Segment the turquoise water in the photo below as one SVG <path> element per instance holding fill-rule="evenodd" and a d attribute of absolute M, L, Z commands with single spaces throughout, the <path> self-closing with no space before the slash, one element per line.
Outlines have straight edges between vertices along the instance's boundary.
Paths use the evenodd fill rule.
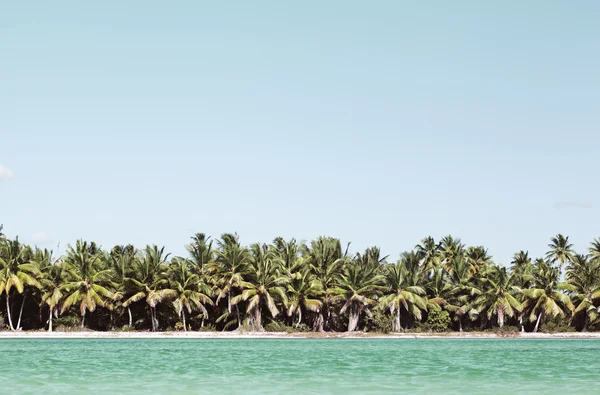
<path fill-rule="evenodd" d="M 547 394 L 552 393 L 587 394 L 600 392 L 600 340 L 546 340 L 490 339 L 465 340 L 435 339 L 158 339 L 0 339 L 0 385 L 3 393 L 76 393 L 95 392 L 116 393 L 199 393 L 278 394 L 283 393 L 378 394 L 382 393 L 435 394 L 487 393 L 492 394 Z"/>

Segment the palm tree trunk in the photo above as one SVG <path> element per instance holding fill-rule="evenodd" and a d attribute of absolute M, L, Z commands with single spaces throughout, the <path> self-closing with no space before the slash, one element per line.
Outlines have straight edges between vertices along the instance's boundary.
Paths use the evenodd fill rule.
<path fill-rule="evenodd" d="M 27 294 L 26 291 L 23 295 L 23 298 L 20 309 L 19 316 L 17 324 L 17 330 L 21 330 L 21 324 L 22 314 L 26 298 Z"/>
<path fill-rule="evenodd" d="M 323 315 L 321 311 L 319 311 L 319 313 L 315 321 L 313 328 L 316 331 L 320 332 L 324 332 L 324 326 L 323 328 L 324 320 Z"/>
<path fill-rule="evenodd" d="M 49 324 L 48 331 L 51 332 L 53 331 L 53 309 L 50 309 Z"/>
<path fill-rule="evenodd" d="M 238 325 L 238 329 L 240 329 L 241 325 L 241 321 L 239 309 L 238 305 L 236 304 L 235 306 L 236 310 Z"/>
<path fill-rule="evenodd" d="M 85 313 L 80 317 L 82 317 L 81 320 L 81 328 L 85 328 Z"/>
<path fill-rule="evenodd" d="M 523 313 L 520 313 L 519 316 L 519 320 L 520 332 L 523 333 L 524 333 L 523 315 Z"/>
<path fill-rule="evenodd" d="M 298 307 L 298 321 L 296 325 L 296 328 L 298 328 L 302 320 L 302 311 L 300 307 Z"/>
<path fill-rule="evenodd" d="M 459 332 L 463 332 L 462 319 L 462 315 L 459 315 L 459 320 L 458 318 L 459 326 Z"/>
<path fill-rule="evenodd" d="M 397 308 L 396 310 L 394 319 L 392 327 L 392 331 L 394 332 L 403 331 L 403 329 L 401 325 L 401 315 L 400 308 Z"/>
<path fill-rule="evenodd" d="M 6 294 L 6 301 L 7 313 L 9 324 L 11 331 L 15 331 L 12 321 L 10 304 L 9 293 L 8 291 Z"/>
<path fill-rule="evenodd" d="M 260 306 L 257 306 L 253 315 L 253 329 L 260 332 L 264 331 L 264 329 L 262 325 L 262 314 Z"/>
<path fill-rule="evenodd" d="M 499 313 L 498 311 L 498 323 L 500 328 L 502 328 L 504 325 L 504 313 L 500 311 Z"/>
<path fill-rule="evenodd" d="M 129 306 L 127 307 L 129 318 L 129 327 L 132 327 L 132 313 L 130 308 Z"/>
<path fill-rule="evenodd" d="M 348 332 L 352 332 L 357 330 L 358 324 L 360 316 L 360 312 L 357 310 L 353 308 L 351 308 L 349 312 Z"/>
<path fill-rule="evenodd" d="M 182 309 L 182 317 L 183 329 L 186 333 L 187 332 L 186 317 L 185 313 L 185 309 Z"/>
<path fill-rule="evenodd" d="M 533 332 L 538 332 L 538 329 L 542 318 L 543 312 L 543 310 L 538 317 L 536 324 L 534 328 Z"/>

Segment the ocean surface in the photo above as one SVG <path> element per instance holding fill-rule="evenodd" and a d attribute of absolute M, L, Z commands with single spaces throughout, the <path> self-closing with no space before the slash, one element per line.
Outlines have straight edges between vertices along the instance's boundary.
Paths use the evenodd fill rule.
<path fill-rule="evenodd" d="M 278 394 L 289 393 L 312 394 L 589 394 L 600 392 L 600 340 L 460 339 L 0 339 L 0 386 L 2 393 L 154 393 L 177 394 L 197 393 L 216 394 Z"/>

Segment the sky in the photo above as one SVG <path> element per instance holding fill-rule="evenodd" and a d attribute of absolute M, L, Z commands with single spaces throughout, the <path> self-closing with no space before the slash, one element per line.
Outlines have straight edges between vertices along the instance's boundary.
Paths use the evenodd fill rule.
<path fill-rule="evenodd" d="M 307 241 L 322 235 L 338 237 L 355 252 L 376 244 L 392 260 L 430 235 L 438 239 L 449 233 L 470 245 L 484 245 L 497 263 L 509 265 L 512 254 L 522 249 L 537 257 L 547 252 L 550 236 L 567 234 L 578 251 L 584 252 L 593 238 L 600 237 L 599 159 L 600 129 L 600 1 L 484 1 L 306 1 L 300 2 L 252 1 L 90 1 L 4 1 L 0 7 L 0 220 L 7 235 L 61 252 L 78 238 L 93 240 L 108 248 L 116 244 L 161 244 L 178 256 L 185 253 L 184 246 L 196 231 L 217 237 L 224 232 L 239 232 L 242 243 L 268 242 L 277 236 Z"/>

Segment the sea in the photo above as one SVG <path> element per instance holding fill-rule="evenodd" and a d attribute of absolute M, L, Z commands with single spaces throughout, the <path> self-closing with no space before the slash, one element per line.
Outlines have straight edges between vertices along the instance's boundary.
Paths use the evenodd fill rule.
<path fill-rule="evenodd" d="M 592 394 L 600 392 L 600 340 L 590 339 L 358 339 L 295 339 L 0 339 L 0 392 L 8 394 L 82 394 L 86 393 L 155 394 Z"/>

